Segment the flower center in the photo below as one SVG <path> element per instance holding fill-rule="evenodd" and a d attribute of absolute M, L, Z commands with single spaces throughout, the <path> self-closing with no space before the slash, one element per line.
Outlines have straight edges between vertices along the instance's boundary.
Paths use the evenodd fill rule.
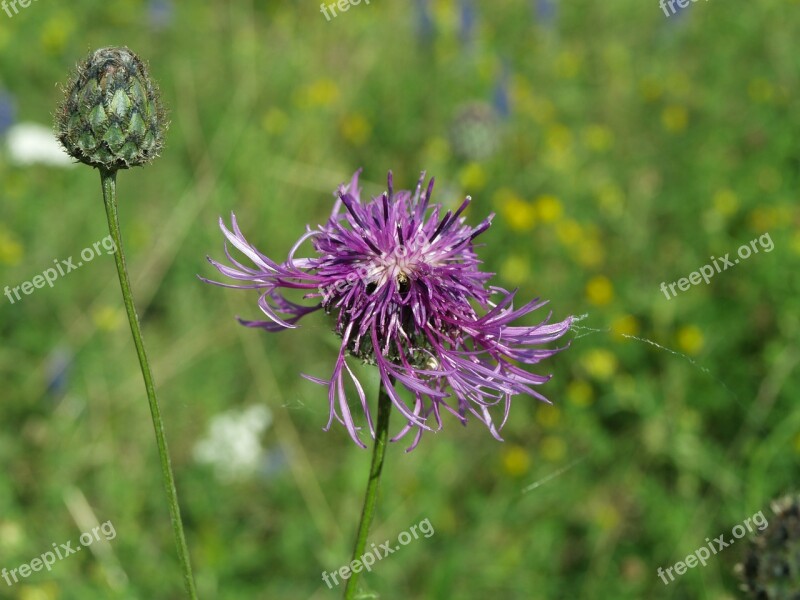
<path fill-rule="evenodd" d="M 413 259 L 408 256 L 408 250 L 404 247 L 400 247 L 388 255 L 381 256 L 377 259 L 372 273 L 371 282 L 375 284 L 376 289 L 381 287 L 391 281 L 395 281 L 398 291 L 402 294 L 406 294 L 410 286 L 410 282 L 419 265 L 419 259 Z"/>

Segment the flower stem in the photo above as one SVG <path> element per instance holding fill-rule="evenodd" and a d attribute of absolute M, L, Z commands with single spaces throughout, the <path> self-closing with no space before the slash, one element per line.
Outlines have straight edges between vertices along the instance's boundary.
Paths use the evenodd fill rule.
<path fill-rule="evenodd" d="M 114 255 L 123 298 L 147 393 L 160 458 L 163 482 L 165 487 L 170 511 L 172 525 L 186 590 L 190 599 L 197 600 L 197 595 L 177 497 L 177 493 L 160 410 L 156 396 L 153 378 L 145 350 L 138 317 L 131 292 L 131 287 L 125 261 L 119 224 L 116 196 L 116 171 L 100 169 L 102 188 L 109 229 L 115 245 Z"/>
<path fill-rule="evenodd" d="M 377 418 L 377 425 L 368 482 L 365 497 L 361 518 L 357 533 L 356 542 L 353 554 L 353 560 L 359 559 L 363 555 L 367 540 L 369 528 L 373 518 L 377 501 L 377 494 L 387 446 L 389 420 L 391 409 L 391 401 L 382 383 L 379 390 Z M 357 586 L 360 573 L 353 572 L 346 585 L 344 600 L 352 600 L 356 598 Z"/>

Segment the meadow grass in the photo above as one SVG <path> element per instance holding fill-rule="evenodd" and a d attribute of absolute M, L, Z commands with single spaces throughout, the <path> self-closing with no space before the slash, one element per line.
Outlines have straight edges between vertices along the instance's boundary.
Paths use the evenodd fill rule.
<path fill-rule="evenodd" d="M 463 36 L 457 1 L 433 0 L 429 7 L 435 35 L 423 36 L 414 3 L 371 2 L 327 22 L 316 3 L 181 3 L 163 28 L 150 24 L 145 1 L 37 2 L 10 21 L 0 12 L 0 84 L 17 98 L 19 120 L 49 124 L 68 72 L 91 48 L 126 44 L 148 61 L 169 109 L 171 125 L 162 157 L 149 168 L 119 173 L 118 190 L 128 264 L 158 388 L 201 598 L 332 598 L 320 575 L 348 562 L 370 456 L 353 445 L 343 426 L 322 433 L 328 417 L 326 393 L 299 375 L 329 376 L 338 341 L 324 315 L 313 315 L 296 331 L 270 335 L 238 326 L 233 317 L 259 318 L 254 295 L 202 285 L 195 275 L 214 276 L 204 257 L 223 254 L 217 219 L 235 210 L 250 241 L 280 260 L 306 226 L 327 219 L 335 187 L 362 166 L 365 192 L 379 194 L 391 167 L 397 187 L 412 187 L 423 168 L 438 179 L 434 197 L 451 208 L 471 194 L 467 219 L 475 225 L 490 211 L 498 214 L 478 251 L 498 285 L 550 299 L 555 318 L 586 314 L 573 331 L 571 348 L 543 365 L 555 375 L 543 390 L 554 405 L 517 397 L 500 444 L 475 422 L 463 429 L 453 418 L 409 455 L 402 444 L 390 444 L 372 540 L 382 543 L 427 517 L 437 532 L 382 561 L 363 581 L 382 598 L 738 598 L 732 570 L 745 548 L 741 541 L 666 587 L 655 574 L 758 511 L 798 481 L 799 436 L 800 240 L 798 114 L 797 2 L 698 3 L 667 20 L 655 0 L 561 3 L 555 24 L 535 20 L 530 1 L 478 2 L 474 30 Z M 110 256 L 103 256 L 13 306 L 0 296 L 0 465 L 0 567 L 14 567 L 81 533 L 86 507 L 117 530 L 105 553 L 82 552 L 10 588 L 0 581 L 0 599 L 178 598 L 182 590 L 146 403 Z M 0 152 L 0 285 L 17 285 L 107 235 L 96 175 L 85 168 L 17 167 Z M 260 403 L 268 405 L 274 421 L 263 437 L 275 468 L 229 482 L 192 456 L 215 414 Z M 508 97 L 509 114 L 487 128 L 497 145 L 493 155 L 475 160 L 458 153 L 453 117 L 469 103 L 495 103 L 498 95 Z M 668 301 L 659 288 L 768 231 L 775 247 Z M 70 365 L 54 387 L 52 372 L 59 360 Z"/>

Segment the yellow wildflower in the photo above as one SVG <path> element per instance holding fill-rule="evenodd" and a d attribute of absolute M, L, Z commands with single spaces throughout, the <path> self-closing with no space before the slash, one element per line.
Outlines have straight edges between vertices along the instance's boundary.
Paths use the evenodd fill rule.
<path fill-rule="evenodd" d="M 610 280 L 606 277 L 602 275 L 598 275 L 589 280 L 586 286 L 586 296 L 589 302 L 597 306 L 603 306 L 608 304 L 613 300 L 614 296 L 613 286 Z"/>
<path fill-rule="evenodd" d="M 702 349 L 704 345 L 704 337 L 700 329 L 694 325 L 688 325 L 680 328 L 677 334 L 677 341 L 680 349 L 687 354 L 692 355 L 698 354 Z"/>
<path fill-rule="evenodd" d="M 676 105 L 670 105 L 663 110 L 661 117 L 663 127 L 668 131 L 674 133 L 679 133 L 684 131 L 687 127 L 689 118 L 688 111 L 684 106 Z"/>
<path fill-rule="evenodd" d="M 550 223 L 558 220 L 561 216 L 563 212 L 563 208 L 561 203 L 558 198 L 552 195 L 541 195 L 535 200 L 535 204 L 538 217 L 544 223 Z"/>
<path fill-rule="evenodd" d="M 529 454 L 526 449 L 518 445 L 511 445 L 505 449 L 502 458 L 503 467 L 506 473 L 513 477 L 518 477 L 523 475 L 529 470 L 531 461 Z"/>

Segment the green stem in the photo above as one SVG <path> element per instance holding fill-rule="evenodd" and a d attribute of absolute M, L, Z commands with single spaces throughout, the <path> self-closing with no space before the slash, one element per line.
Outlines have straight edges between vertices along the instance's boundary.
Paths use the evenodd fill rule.
<path fill-rule="evenodd" d="M 116 198 L 116 172 L 100 169 L 103 194 L 109 229 L 115 245 L 115 260 L 123 297 L 147 393 L 160 458 L 163 481 L 166 491 L 170 511 L 172 526 L 186 589 L 189 599 L 196 600 L 197 595 L 177 497 L 177 493 L 160 410 L 156 395 L 152 373 L 145 351 L 138 317 L 134 303 L 122 245 Z"/>
<path fill-rule="evenodd" d="M 369 528 L 373 518 L 377 501 L 377 494 L 387 446 L 389 420 L 391 409 L 391 401 L 385 389 L 381 383 L 379 391 L 377 418 L 377 425 L 368 482 L 365 497 L 361 518 L 358 528 L 353 556 L 354 561 L 362 556 L 367 542 Z M 361 573 L 353 572 L 346 585 L 344 599 L 349 600 L 356 598 L 357 584 Z"/>

